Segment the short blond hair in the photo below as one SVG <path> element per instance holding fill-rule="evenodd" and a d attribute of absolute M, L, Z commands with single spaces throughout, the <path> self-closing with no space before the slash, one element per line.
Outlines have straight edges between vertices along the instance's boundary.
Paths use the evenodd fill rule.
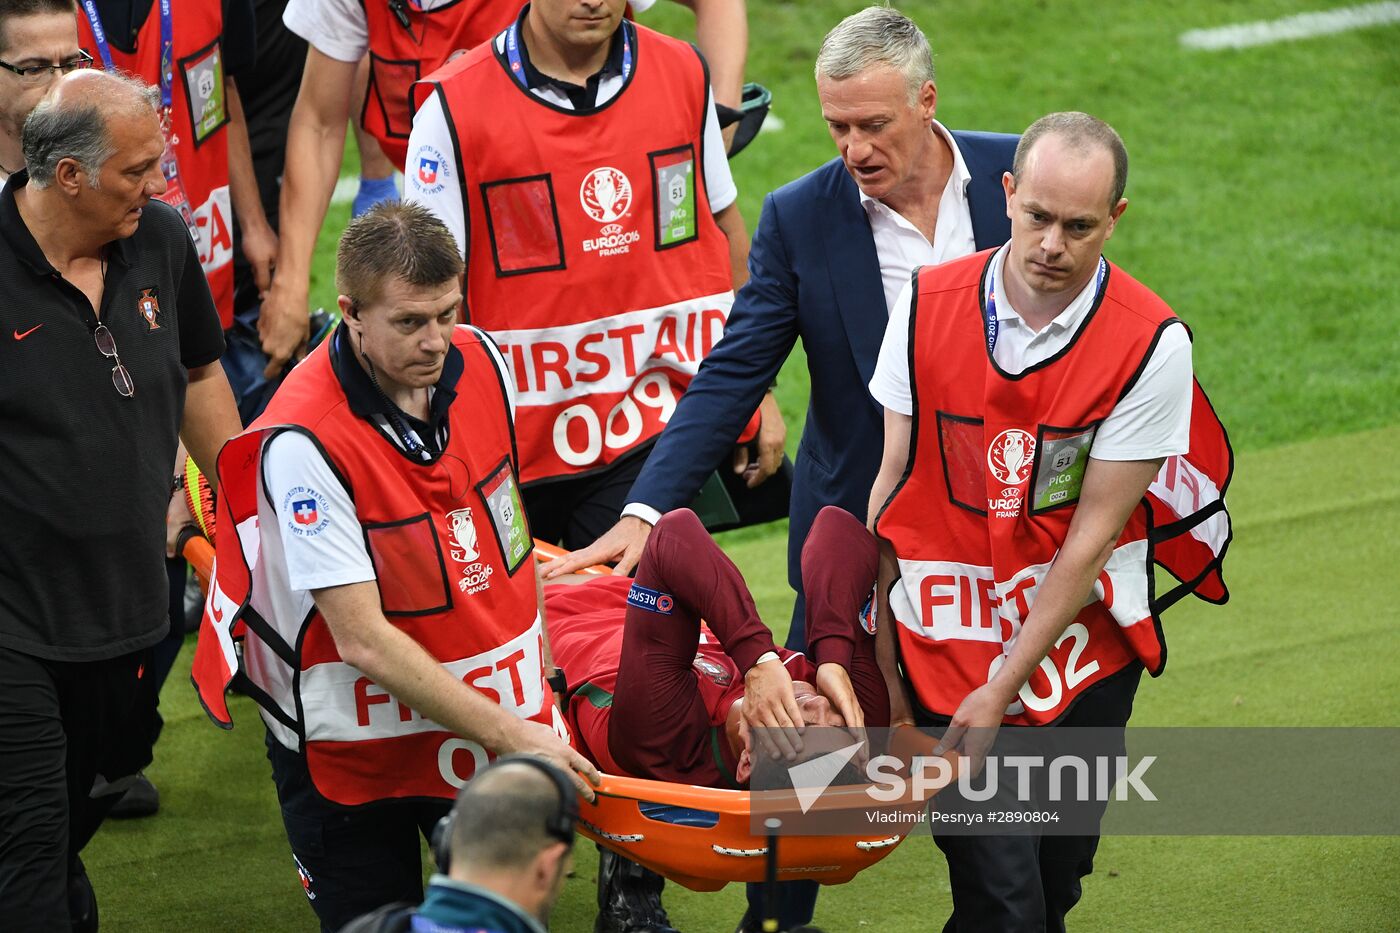
<path fill-rule="evenodd" d="M 437 217 L 421 205 L 404 202 L 386 202 L 377 205 L 351 222 L 342 235 L 337 251 L 336 288 L 358 308 L 370 307 L 383 297 L 386 283 L 396 279 L 413 288 L 425 288 L 456 280 L 463 273 L 464 265 L 451 232 Z"/>

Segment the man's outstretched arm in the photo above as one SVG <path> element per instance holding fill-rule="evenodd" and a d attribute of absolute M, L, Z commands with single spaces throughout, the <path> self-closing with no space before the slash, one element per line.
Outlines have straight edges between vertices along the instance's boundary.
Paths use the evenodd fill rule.
<path fill-rule="evenodd" d="M 461 736 L 477 742 L 495 754 L 534 753 L 565 769 L 586 799 L 593 800 L 592 786 L 601 780 L 595 767 L 559 738 L 549 726 L 519 718 L 458 679 L 406 633 L 390 624 L 383 614 L 378 586 L 371 581 L 313 590 L 312 595 L 327 624 L 341 657 L 407 706 Z"/>
<path fill-rule="evenodd" d="M 265 375 L 273 379 L 292 358 L 303 351 L 309 335 L 308 301 L 310 269 L 315 247 L 339 173 L 350 110 L 350 99 L 357 63 L 334 59 L 309 46 L 302 82 L 288 128 L 287 151 L 295 156 L 286 159 L 279 211 L 279 239 L 275 275 L 260 310 L 259 330 L 263 351 L 270 359 Z"/>
<path fill-rule="evenodd" d="M 1134 508 L 1141 502 L 1164 460 L 1122 461 L 1099 460 L 1089 456 L 1082 491 L 1066 537 L 1035 596 L 1035 600 L 1006 661 L 988 683 L 968 694 L 956 711 L 936 753 L 955 748 L 972 759 L 973 773 L 980 769 L 982 760 L 995 738 L 1005 712 L 1031 674 L 1084 607 Z"/>
<path fill-rule="evenodd" d="M 629 504 L 618 524 L 591 545 L 545 564 L 546 580 L 594 564 L 616 562 L 616 569 L 624 574 L 636 566 L 656 515 L 689 506 L 708 475 L 722 462 L 753 411 L 758 407 L 798 338 L 797 279 L 789 259 L 777 203 L 771 194 L 766 201 L 749 251 L 749 280 L 738 293 L 722 338 L 702 364 L 648 458 L 628 497 Z M 638 504 L 651 518 L 639 517 Z"/>

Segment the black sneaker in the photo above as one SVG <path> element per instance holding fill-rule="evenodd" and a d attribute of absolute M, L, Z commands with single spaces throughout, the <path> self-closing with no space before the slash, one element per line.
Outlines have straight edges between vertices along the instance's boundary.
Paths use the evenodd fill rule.
<path fill-rule="evenodd" d="M 97 933 L 99 925 L 97 900 L 81 859 L 75 857 L 70 867 L 67 896 L 72 933 Z"/>
<path fill-rule="evenodd" d="M 762 922 L 753 918 L 750 912 L 746 910 L 734 933 L 762 933 L 763 929 Z M 820 928 L 810 925 L 801 925 L 790 929 L 782 933 L 823 933 Z"/>
<path fill-rule="evenodd" d="M 159 809 L 159 791 L 142 773 L 132 785 L 112 807 L 108 813 L 109 818 L 122 819 L 130 819 L 143 818 L 155 815 Z"/>
<path fill-rule="evenodd" d="M 594 933 L 679 933 L 670 923 L 660 899 L 665 880 L 659 875 L 606 849 L 600 849 L 598 885 L 599 912 L 595 922 Z"/>

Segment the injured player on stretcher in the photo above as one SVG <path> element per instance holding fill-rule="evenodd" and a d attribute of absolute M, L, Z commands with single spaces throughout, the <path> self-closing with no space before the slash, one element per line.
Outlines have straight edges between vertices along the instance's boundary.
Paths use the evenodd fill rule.
<path fill-rule="evenodd" d="M 831 506 L 819 514 L 802 552 L 809 650 L 807 655 L 776 647 L 740 574 L 692 512 L 682 509 L 664 516 L 654 527 L 634 579 L 605 575 L 564 577 L 545 586 L 546 622 L 555 662 L 564 672 L 569 686 L 565 712 L 575 747 L 607 773 L 722 788 L 746 785 L 755 752 L 805 757 L 831 749 L 802 748 L 804 726 L 881 727 L 889 725 L 888 692 L 877 665 L 868 603 L 876 577 L 877 544 L 858 520 Z M 768 744 L 767 748 L 752 749 L 751 728 Z"/>
<path fill-rule="evenodd" d="M 564 672 L 569 688 L 563 705 L 575 748 L 606 773 L 723 789 L 747 786 L 755 753 L 805 760 L 850 744 L 846 729 L 889 726 L 889 693 L 876 662 L 872 598 L 879 554 L 874 539 L 855 517 L 829 506 L 820 513 L 804 545 L 803 567 L 809 654 L 777 648 L 739 572 L 689 509 L 662 516 L 650 535 L 634 579 L 610 575 L 577 575 L 554 580 L 545 587 L 545 616 L 555 664 Z M 660 903 L 662 878 L 605 850 L 599 860 L 599 930 L 673 930 Z M 810 922 L 818 890 L 814 881 L 783 884 L 776 909 L 783 930 Z M 749 885 L 750 910 L 739 928 L 757 929 L 759 886 Z"/>

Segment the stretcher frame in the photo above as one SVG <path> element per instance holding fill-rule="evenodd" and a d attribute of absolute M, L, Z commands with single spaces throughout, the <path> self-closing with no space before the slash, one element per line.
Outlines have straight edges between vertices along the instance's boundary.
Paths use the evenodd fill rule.
<path fill-rule="evenodd" d="M 713 788 L 604 774 L 593 802 L 580 801 L 579 831 L 586 837 L 694 891 L 718 891 L 731 882 L 764 882 L 771 845 L 778 837 L 753 833 L 753 792 Z M 776 846 L 776 880 L 812 880 L 825 884 L 843 884 L 885 857 L 903 841 L 905 834 L 886 831 L 857 835 L 783 835 Z M 214 547 L 192 527 L 181 534 L 176 549 L 190 564 L 206 593 L 213 569 Z M 793 791 L 764 791 L 764 817 L 796 819 L 805 812 Z M 536 560 L 544 562 L 565 553 L 554 546 L 536 541 Z M 824 794 L 823 809 L 840 808 L 843 789 L 834 787 Z M 608 567 L 590 567 L 581 572 L 599 575 L 613 573 Z"/>

